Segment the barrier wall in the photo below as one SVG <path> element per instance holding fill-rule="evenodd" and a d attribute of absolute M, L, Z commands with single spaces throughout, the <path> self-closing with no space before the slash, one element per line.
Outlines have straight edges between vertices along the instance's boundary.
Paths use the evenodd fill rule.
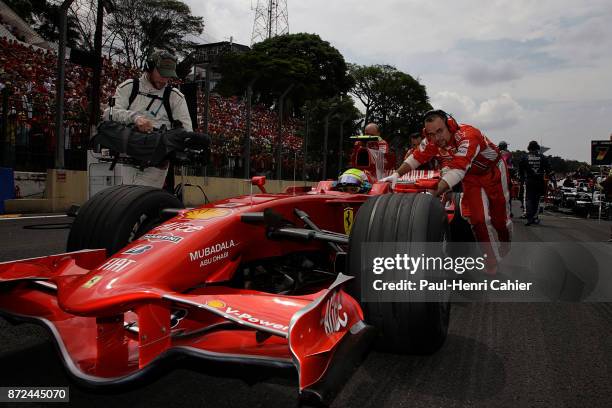
<path fill-rule="evenodd" d="M 45 194 L 47 174 L 46 172 L 28 172 L 14 171 L 14 181 L 16 192 L 16 198 L 43 198 Z"/>
<path fill-rule="evenodd" d="M 62 170 L 50 169 L 47 173 L 44 199 L 17 199 L 5 201 L 5 213 L 63 213 L 73 205 L 81 205 L 87 200 L 88 184 L 88 176 L 86 171 Z M 250 180 L 227 178 L 187 176 L 176 175 L 175 184 L 184 184 L 183 197 L 186 206 L 198 206 L 205 202 L 204 192 L 210 201 L 214 201 L 235 196 L 248 194 L 252 191 L 257 194 L 260 190 L 255 186 L 251 187 Z M 284 180 L 267 180 L 265 187 L 268 193 L 278 193 L 293 185 L 301 186 L 317 184 L 312 182 Z"/>

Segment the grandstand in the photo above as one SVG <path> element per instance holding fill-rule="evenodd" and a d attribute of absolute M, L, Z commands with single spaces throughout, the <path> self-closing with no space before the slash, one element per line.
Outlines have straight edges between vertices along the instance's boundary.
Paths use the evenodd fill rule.
<path fill-rule="evenodd" d="M 0 159 L 0 164 L 24 171 L 43 171 L 53 167 L 53 158 L 57 140 L 54 126 L 55 112 L 54 108 L 57 55 L 41 37 L 0 1 L 2 21 L 0 33 L 0 81 L 6 92 L 4 115 L 0 120 L 0 124 L 6 128 L 6 138 L 0 141 L 5 145 L 4 154 Z M 245 102 L 236 97 L 226 98 L 212 93 L 208 129 L 203 129 L 201 120 L 197 121 L 200 131 L 207 131 L 213 139 L 212 162 L 209 175 L 237 176 L 241 175 L 242 146 L 246 132 L 245 119 Z M 92 69 L 66 61 L 65 126 L 66 168 L 85 171 L 86 165 L 86 153 L 89 143 L 88 113 L 90 108 Z M 252 108 L 252 169 L 259 173 L 264 173 L 275 165 L 272 153 L 277 134 L 278 119 L 276 113 L 260 106 Z M 105 58 L 103 62 L 101 93 L 101 101 L 108 101 L 118 84 L 125 80 L 140 75 L 138 70 Z M 282 133 L 285 156 L 282 164 L 291 170 L 296 165 L 302 166 L 301 160 L 296 163 L 296 157 L 301 148 L 302 139 L 297 135 L 301 126 L 296 119 L 285 120 Z M 197 112 L 202 113 L 204 104 L 203 92 L 197 91 Z M 203 46 L 203 50 L 212 48 Z"/>

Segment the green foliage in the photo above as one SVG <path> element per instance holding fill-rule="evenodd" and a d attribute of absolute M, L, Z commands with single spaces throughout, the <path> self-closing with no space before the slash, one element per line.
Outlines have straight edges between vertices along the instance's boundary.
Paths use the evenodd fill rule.
<path fill-rule="evenodd" d="M 110 54 L 118 55 L 129 65 L 142 68 L 147 56 L 155 49 L 165 49 L 181 55 L 187 55 L 193 48 L 195 43 L 184 38 L 190 35 L 196 36 L 202 33 L 204 26 L 202 17 L 193 16 L 188 5 L 181 1 L 171 0 L 116 0 L 113 5 L 112 12 L 107 18 L 106 26 L 107 30 L 106 36 L 116 39 L 110 45 Z"/>
<path fill-rule="evenodd" d="M 308 119 L 309 136 L 308 140 L 309 162 L 322 162 L 322 154 L 327 153 L 322 151 L 325 128 L 325 117 L 328 116 L 328 175 L 333 176 L 337 173 L 341 173 L 347 165 L 353 142 L 348 138 L 359 133 L 359 122 L 362 117 L 361 112 L 355 107 L 353 98 L 347 96 L 323 100 L 307 101 L 302 108 L 302 113 L 304 120 Z M 342 147 L 344 158 L 341 169 L 338 162 L 338 155 L 341 121 L 342 125 Z"/>
<path fill-rule="evenodd" d="M 256 102 L 271 106 L 291 83 L 295 86 L 286 98 L 291 100 L 294 107 L 299 108 L 308 100 L 327 99 L 346 93 L 352 86 L 351 78 L 347 74 L 347 64 L 338 50 L 315 34 L 300 33 L 277 36 L 254 45 L 249 52 L 241 54 L 227 54 L 222 58 L 219 69 L 224 78 L 215 90 L 225 95 L 243 94 L 249 82 L 255 80 L 253 88 Z"/>
<path fill-rule="evenodd" d="M 427 110 L 431 109 L 425 87 L 411 76 L 398 70 L 393 66 L 385 65 L 362 66 L 350 63 L 349 70 L 355 84 L 350 92 L 354 96 L 363 104 L 366 110 L 365 115 L 365 123 L 374 122 L 380 126 L 384 137 L 390 141 L 392 145 L 405 144 L 406 138 L 410 133 L 420 130 L 422 126 L 421 117 Z"/>

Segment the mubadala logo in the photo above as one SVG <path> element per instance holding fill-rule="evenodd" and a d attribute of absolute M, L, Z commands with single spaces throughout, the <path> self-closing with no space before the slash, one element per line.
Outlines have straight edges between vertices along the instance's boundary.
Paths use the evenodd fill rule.
<path fill-rule="evenodd" d="M 237 245 L 233 240 L 231 240 L 218 243 L 214 244 L 205 248 L 194 251 L 190 253 L 190 258 L 191 262 L 214 255 L 223 251 L 226 251 L 231 248 Z"/>

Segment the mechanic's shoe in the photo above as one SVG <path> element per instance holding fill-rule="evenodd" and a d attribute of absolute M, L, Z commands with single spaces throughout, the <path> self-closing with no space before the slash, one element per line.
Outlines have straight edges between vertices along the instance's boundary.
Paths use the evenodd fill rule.
<path fill-rule="evenodd" d="M 526 226 L 530 226 L 534 224 L 534 222 L 532 221 L 526 221 L 528 222 L 524 225 Z"/>

